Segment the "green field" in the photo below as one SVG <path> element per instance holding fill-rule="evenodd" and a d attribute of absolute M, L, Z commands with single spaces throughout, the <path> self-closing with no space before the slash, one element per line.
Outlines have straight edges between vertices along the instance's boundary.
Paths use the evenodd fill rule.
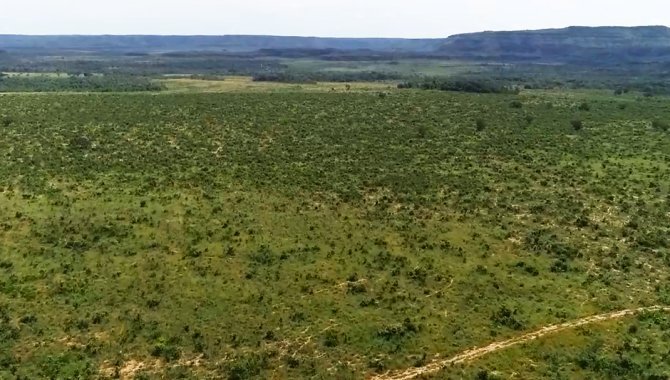
<path fill-rule="evenodd" d="M 392 83 L 372 82 L 362 82 L 340 83 L 331 82 L 303 83 L 298 84 L 292 83 L 264 82 L 253 81 L 251 77 L 239 76 L 228 76 L 223 80 L 207 80 L 184 78 L 164 78 L 157 81 L 165 86 L 166 91 L 177 93 L 240 93 L 261 92 L 266 93 L 271 92 L 282 93 L 291 92 L 289 93 L 302 92 L 315 93 L 332 92 L 353 92 L 388 91 L 397 87 L 397 84 Z"/>
<path fill-rule="evenodd" d="M 289 69 L 301 72 L 373 72 L 392 73 L 404 76 L 421 75 L 441 77 L 477 72 L 482 69 L 476 63 L 453 60 L 417 59 L 409 59 L 382 61 L 329 61 L 314 59 L 288 59 L 281 62 L 289 67 Z"/>
<path fill-rule="evenodd" d="M 0 379 L 156 378 L 271 379 L 360 379 L 414 367 L 546 326 L 605 312 L 670 303 L 670 110 L 668 97 L 611 96 L 603 92 L 526 91 L 518 95 L 488 95 L 389 89 L 387 85 L 357 85 L 349 91 L 333 85 L 281 85 L 281 91 L 251 90 L 249 81 L 196 82 L 174 78 L 163 93 L 0 95 Z M 654 312 L 566 331 L 425 376 L 434 379 L 512 378 L 665 379 L 670 373 L 670 314 Z"/>

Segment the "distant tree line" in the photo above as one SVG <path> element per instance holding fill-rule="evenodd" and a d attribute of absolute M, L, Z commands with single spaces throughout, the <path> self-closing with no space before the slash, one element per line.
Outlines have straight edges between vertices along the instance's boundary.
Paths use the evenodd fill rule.
<path fill-rule="evenodd" d="M 159 91 L 163 89 L 162 85 L 145 77 L 121 75 L 73 75 L 60 77 L 56 77 L 44 75 L 30 76 L 8 76 L 0 77 L 0 92 L 49 92 L 64 91 L 87 92 L 121 92 L 144 91 Z"/>
<path fill-rule="evenodd" d="M 329 82 L 354 82 L 398 80 L 402 75 L 395 73 L 388 73 L 372 71 L 350 72 L 306 72 L 273 72 L 257 74 L 253 76 L 253 81 L 264 82 L 302 83 Z"/>
<path fill-rule="evenodd" d="M 211 74 L 194 74 L 189 76 L 189 79 L 199 80 L 218 81 L 225 81 L 225 76 L 221 75 Z"/>
<path fill-rule="evenodd" d="M 402 82 L 397 87 L 401 89 L 418 89 L 429 90 L 452 91 L 478 93 L 515 93 L 519 91 L 513 87 L 503 82 L 477 78 L 419 78 L 413 80 Z"/>
<path fill-rule="evenodd" d="M 117 54 L 108 54 L 101 56 L 93 56 L 83 55 L 74 57 L 64 53 L 68 59 L 52 59 L 47 56 L 37 56 L 12 52 L 8 54 L 0 54 L 0 71 L 9 72 L 73 73 L 94 73 L 135 75 L 146 76 L 168 74 L 198 74 L 251 75 L 269 70 L 279 71 L 287 68 L 276 60 L 270 58 L 246 57 L 239 57 L 220 54 L 190 53 L 149 54 L 133 53 Z"/>

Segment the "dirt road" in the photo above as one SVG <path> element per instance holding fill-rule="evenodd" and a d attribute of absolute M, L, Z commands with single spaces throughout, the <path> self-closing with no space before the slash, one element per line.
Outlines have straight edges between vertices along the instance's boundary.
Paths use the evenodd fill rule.
<path fill-rule="evenodd" d="M 410 380 L 422 375 L 435 373 L 451 365 L 469 362 L 485 355 L 509 348 L 510 347 L 537 339 L 547 335 L 589 324 L 618 319 L 646 312 L 653 312 L 657 311 L 670 312 L 670 306 L 653 306 L 634 309 L 630 309 L 602 314 L 588 317 L 560 324 L 546 326 L 536 331 L 503 341 L 490 344 L 486 346 L 471 349 L 463 352 L 451 358 L 442 360 L 435 361 L 422 367 L 413 368 L 401 371 L 388 373 L 371 377 L 370 380 Z"/>

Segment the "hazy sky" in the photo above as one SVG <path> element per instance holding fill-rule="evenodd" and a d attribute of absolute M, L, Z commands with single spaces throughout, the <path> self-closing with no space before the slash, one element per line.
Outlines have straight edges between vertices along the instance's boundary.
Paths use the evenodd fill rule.
<path fill-rule="evenodd" d="M 0 0 L 0 33 L 35 34 L 257 34 L 352 37 L 442 37 L 457 33 L 487 30 L 505 30 L 530 29 L 576 25 L 670 25 L 670 0 L 409 0 L 405 1 L 389 0 L 175 0 Z"/>

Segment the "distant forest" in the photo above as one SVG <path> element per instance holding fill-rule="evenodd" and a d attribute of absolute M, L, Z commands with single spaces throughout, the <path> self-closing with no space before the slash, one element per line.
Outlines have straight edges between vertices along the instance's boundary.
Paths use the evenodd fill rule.
<path fill-rule="evenodd" d="M 40 90 L 54 87 L 78 89 L 156 89 L 148 78 L 172 74 L 181 75 L 238 75 L 253 76 L 255 80 L 300 83 L 320 81 L 346 82 L 361 81 L 395 81 L 403 87 L 424 88 L 453 88 L 449 83 L 481 83 L 464 88 L 504 88 L 515 87 L 538 88 L 604 88 L 622 91 L 626 89 L 642 91 L 648 94 L 670 93 L 670 29 L 665 27 L 608 27 L 598 28 L 573 27 L 562 29 L 512 32 L 488 32 L 457 35 L 441 39 L 361 39 L 249 36 L 40 36 L 0 35 L 0 72 L 49 73 L 67 73 L 68 79 L 42 81 L 10 78 L 0 79 L 0 91 L 25 87 Z M 415 60 L 467 62 L 473 68 L 446 82 L 433 74 L 390 69 L 370 69 L 371 62 L 388 64 Z M 310 61 L 360 64 L 361 68 L 343 71 L 323 70 L 303 65 L 297 70 L 290 62 Z M 105 79 L 89 78 L 93 73 L 110 77 Z"/>

